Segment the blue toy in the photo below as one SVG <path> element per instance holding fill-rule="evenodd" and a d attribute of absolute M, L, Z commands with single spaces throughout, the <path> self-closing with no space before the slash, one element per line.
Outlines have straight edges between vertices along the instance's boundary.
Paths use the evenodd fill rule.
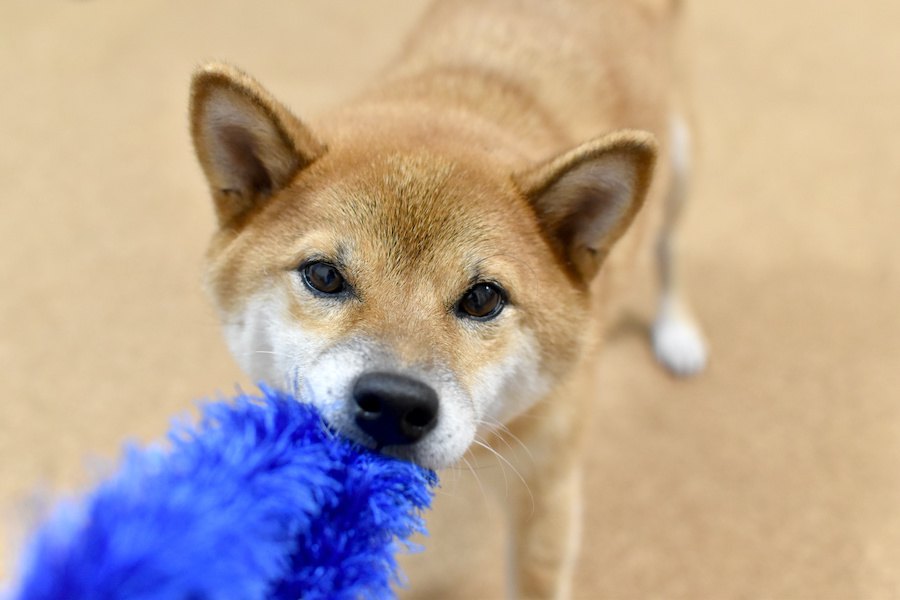
<path fill-rule="evenodd" d="M 210 600 L 374 598 L 393 597 L 391 585 L 400 582 L 394 554 L 414 532 L 425 532 L 420 513 L 429 506 L 437 475 L 426 469 L 362 449 L 325 428 L 317 410 L 281 393 L 262 387 L 263 397 L 241 395 L 232 402 L 205 405 L 198 425 L 177 425 L 169 435 L 170 449 L 128 449 L 120 472 L 96 488 L 82 503 L 61 506 L 31 540 L 24 563 L 24 571 L 11 597 L 20 600 Z"/>

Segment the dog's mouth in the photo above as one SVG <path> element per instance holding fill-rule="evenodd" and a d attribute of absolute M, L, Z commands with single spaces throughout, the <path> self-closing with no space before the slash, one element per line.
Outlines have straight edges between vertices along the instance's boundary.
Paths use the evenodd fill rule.
<path fill-rule="evenodd" d="M 396 459 L 412 463 L 424 468 L 435 470 L 442 469 L 456 462 L 456 460 L 439 459 L 436 454 L 444 454 L 436 451 L 435 444 L 428 438 L 413 444 L 388 444 L 380 442 L 362 431 L 356 426 L 352 424 L 348 427 L 340 427 L 329 421 L 326 426 L 338 435 L 369 451 L 378 453 Z"/>
<path fill-rule="evenodd" d="M 466 440 L 464 436 L 456 436 L 437 427 L 413 443 L 389 443 L 375 438 L 361 429 L 347 411 L 339 411 L 325 415 L 326 426 L 338 435 L 365 449 L 411 463 L 430 470 L 440 470 L 451 466 L 460 460 L 471 442 Z"/>

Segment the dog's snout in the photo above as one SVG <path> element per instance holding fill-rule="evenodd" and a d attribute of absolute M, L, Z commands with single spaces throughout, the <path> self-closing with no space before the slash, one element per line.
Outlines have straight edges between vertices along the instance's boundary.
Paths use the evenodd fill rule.
<path fill-rule="evenodd" d="M 355 422 L 364 432 L 373 437 L 379 446 L 413 444 L 436 426 L 439 406 L 437 393 L 427 384 L 407 376 L 392 373 L 372 372 L 358 377 L 353 389 L 353 398 L 357 407 Z"/>

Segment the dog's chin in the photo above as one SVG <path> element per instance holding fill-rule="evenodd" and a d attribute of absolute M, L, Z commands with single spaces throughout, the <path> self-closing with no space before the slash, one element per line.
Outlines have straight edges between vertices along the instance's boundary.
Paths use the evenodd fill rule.
<path fill-rule="evenodd" d="M 437 471 L 454 465 L 463 457 L 471 442 L 464 445 L 461 450 L 456 450 L 437 447 L 427 440 L 411 445 L 395 445 L 378 447 L 371 439 L 366 440 L 367 436 L 357 431 L 353 434 L 341 433 L 362 446 L 390 457 L 413 463 L 425 468 Z"/>
<path fill-rule="evenodd" d="M 461 459 L 473 441 L 454 439 L 452 444 L 443 445 L 434 440 L 426 439 L 412 445 L 393 445 L 380 447 L 371 437 L 361 431 L 353 425 L 336 423 L 326 418 L 328 427 L 342 436 L 363 447 L 397 459 L 413 463 L 425 468 L 437 471 L 452 466 Z"/>
<path fill-rule="evenodd" d="M 465 450 L 457 455 L 451 455 L 445 452 L 436 452 L 427 446 L 421 447 L 417 445 L 410 446 L 390 446 L 382 448 L 378 451 L 388 456 L 413 463 L 425 468 L 436 471 L 450 467 L 459 461 L 465 453 Z"/>

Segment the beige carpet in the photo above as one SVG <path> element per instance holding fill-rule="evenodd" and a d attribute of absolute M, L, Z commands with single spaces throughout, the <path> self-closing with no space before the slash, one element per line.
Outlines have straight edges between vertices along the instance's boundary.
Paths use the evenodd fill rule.
<path fill-rule="evenodd" d="M 900 598 L 900 98 L 900 4 L 893 0 L 860 2 L 707 0 L 688 3 L 701 167 L 685 229 L 685 272 L 713 349 L 711 370 L 697 381 L 676 382 L 657 369 L 641 336 L 648 314 L 645 304 L 619 325 L 603 360 L 603 398 L 595 419 L 584 551 L 577 582 L 577 597 L 620 599 L 867 599 Z M 189 409 L 191 401 L 242 380 L 227 354 L 199 286 L 201 258 L 213 215 L 188 143 L 185 113 L 187 79 L 193 66 L 206 57 L 229 59 L 255 74 L 303 115 L 351 93 L 391 54 L 423 5 L 419 1 L 313 2 L 9 1 L 0 5 L 0 381 L 0 500 L 6 537 L 15 536 L 32 491 L 85 482 L 86 457 L 112 457 L 122 439 L 159 437 L 172 415 Z M 434 517 L 427 551 L 405 562 L 417 597 L 497 597 L 503 577 L 497 515 L 465 475 L 449 473 Z"/>

